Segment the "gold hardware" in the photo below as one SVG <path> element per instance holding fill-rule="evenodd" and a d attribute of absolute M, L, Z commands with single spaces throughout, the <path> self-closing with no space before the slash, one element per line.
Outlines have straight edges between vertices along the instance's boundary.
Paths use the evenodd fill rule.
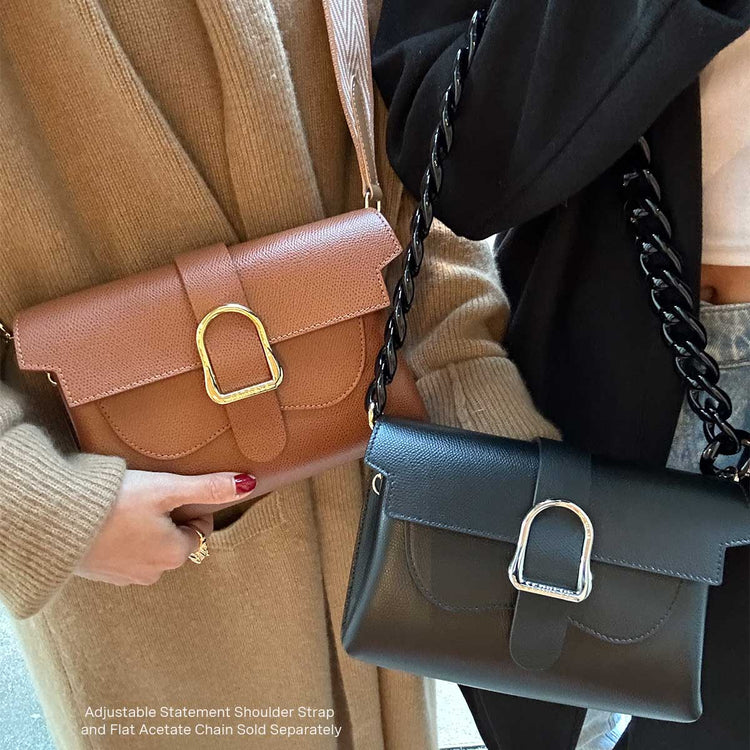
<path fill-rule="evenodd" d="M 368 187 L 364 195 L 364 208 L 370 208 L 371 204 L 372 196 L 372 191 Z M 378 213 L 382 213 L 382 200 L 378 198 L 375 202 L 375 207 Z"/>
<path fill-rule="evenodd" d="M 199 538 L 199 548 L 189 555 L 189 560 L 199 566 L 204 560 L 210 556 L 209 550 L 207 544 L 207 538 L 200 529 L 191 524 L 184 524 L 189 528 L 196 532 Z"/>
<path fill-rule="evenodd" d="M 374 404 L 370 404 L 368 410 L 368 424 L 372 432 L 374 430 L 375 422 L 375 408 Z"/>
<path fill-rule="evenodd" d="M 581 602 L 589 596 L 592 588 L 592 576 L 590 562 L 594 532 L 593 525 L 588 515 L 577 504 L 568 501 L 551 499 L 535 505 L 523 519 L 515 554 L 508 569 L 509 580 L 517 590 L 544 596 L 574 602 Z M 564 508 L 574 513 L 581 521 L 584 531 L 584 540 L 581 554 L 578 574 L 577 589 L 573 590 L 524 579 L 523 571 L 528 540 L 532 522 L 541 512 L 554 507 Z"/>
<path fill-rule="evenodd" d="M 53 387 L 58 387 L 58 382 L 55 378 L 52 372 L 47 372 L 46 375 L 47 379 L 51 385 L 55 386 Z"/>
<path fill-rule="evenodd" d="M 14 337 L 12 330 L 1 321 L 0 322 L 0 338 L 4 343 L 8 344 L 12 342 Z"/>
<path fill-rule="evenodd" d="M 274 355 L 265 329 L 259 317 L 248 308 L 240 304 L 230 303 L 218 307 L 206 314 L 199 324 L 196 330 L 196 343 L 204 374 L 205 386 L 208 396 L 216 403 L 224 405 L 274 390 L 283 382 L 283 371 Z M 206 347 L 204 339 L 206 330 L 212 320 L 224 313 L 234 313 L 242 315 L 250 320 L 256 328 L 271 376 L 270 380 L 250 385 L 228 393 L 221 392 Z"/>

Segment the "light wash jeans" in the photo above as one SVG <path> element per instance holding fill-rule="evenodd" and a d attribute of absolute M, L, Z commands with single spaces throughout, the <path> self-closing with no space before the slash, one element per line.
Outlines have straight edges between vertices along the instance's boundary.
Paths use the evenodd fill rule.
<path fill-rule="evenodd" d="M 700 315 L 708 336 L 707 352 L 715 358 L 721 369 L 720 385 L 731 397 L 734 409 L 730 422 L 737 428 L 750 431 L 750 303 L 716 306 L 702 302 Z M 706 442 L 703 434 L 702 423 L 685 402 L 680 414 L 668 462 L 669 467 L 686 471 L 697 471 L 698 461 Z M 601 711 L 588 710 L 576 750 L 612 750 L 628 725 L 630 717 Z"/>

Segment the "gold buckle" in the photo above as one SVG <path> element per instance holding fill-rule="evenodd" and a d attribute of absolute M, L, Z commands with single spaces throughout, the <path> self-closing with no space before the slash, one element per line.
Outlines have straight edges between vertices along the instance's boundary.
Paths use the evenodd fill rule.
<path fill-rule="evenodd" d="M 572 602 L 581 602 L 589 596 L 592 588 L 592 577 L 590 561 L 593 544 L 594 531 L 592 522 L 584 510 L 574 503 L 562 500 L 551 499 L 537 504 L 527 513 L 522 523 L 516 551 L 508 570 L 510 582 L 517 590 Z M 524 566 L 526 550 L 532 522 L 541 512 L 554 507 L 564 508 L 574 513 L 581 521 L 584 531 L 584 540 L 580 559 L 576 591 L 526 579 L 524 575 Z"/>
<path fill-rule="evenodd" d="M 274 390 L 279 387 L 283 379 L 283 371 L 274 355 L 265 329 L 259 317 L 248 308 L 236 303 L 229 303 L 218 307 L 206 314 L 199 324 L 196 330 L 196 343 L 204 374 L 205 386 L 208 396 L 216 403 L 224 405 Z M 250 320 L 256 328 L 271 376 L 269 380 L 260 383 L 252 384 L 231 392 L 225 393 L 221 391 L 207 351 L 204 339 L 206 330 L 212 320 L 224 313 L 234 313 L 242 315 Z"/>

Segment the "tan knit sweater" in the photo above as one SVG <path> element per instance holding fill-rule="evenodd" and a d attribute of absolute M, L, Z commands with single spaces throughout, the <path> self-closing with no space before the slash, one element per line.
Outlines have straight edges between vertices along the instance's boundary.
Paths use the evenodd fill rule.
<path fill-rule="evenodd" d="M 46 0 L 0 3 L 0 315 L 5 321 L 29 304 L 169 262 L 179 251 L 219 241 L 232 243 L 298 225 L 359 206 L 359 177 L 336 90 L 320 0 Z M 28 381 L 25 400 L 6 384 L 0 393 L 0 598 L 20 620 L 18 626 L 51 730 L 61 748 L 176 747 L 424 748 L 434 743 L 429 688 L 419 678 L 383 671 L 347 658 L 338 644 L 338 631 L 365 476 L 357 462 L 267 496 L 211 538 L 212 557 L 203 566 L 184 566 L 151 587 L 116 588 L 71 575 L 114 501 L 124 466 L 119 458 L 63 453 L 53 411 L 54 389 L 43 380 Z M 459 240 L 438 225 L 427 247 L 426 265 L 410 331 L 409 361 L 432 417 L 439 422 L 528 438 L 554 431 L 537 413 L 500 344 L 508 312 L 488 245 Z M 335 709 L 341 737 L 163 737 L 84 734 L 83 726 L 113 724 L 86 716 L 86 708 L 122 706 L 309 706 Z M 384 112 L 378 109 L 378 145 L 386 214 L 403 240 L 412 206 L 383 158 Z"/>

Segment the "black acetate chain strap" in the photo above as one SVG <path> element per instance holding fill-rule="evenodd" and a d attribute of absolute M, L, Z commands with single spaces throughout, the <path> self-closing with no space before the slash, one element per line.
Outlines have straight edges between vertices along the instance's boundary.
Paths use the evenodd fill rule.
<path fill-rule="evenodd" d="M 682 278 L 682 264 L 678 254 L 671 245 L 671 225 L 660 207 L 661 189 L 650 168 L 650 151 L 645 138 L 641 138 L 625 158 L 624 188 L 626 217 L 633 232 L 640 257 L 640 264 L 650 285 L 652 305 L 661 322 L 663 336 L 673 355 L 678 372 L 686 385 L 689 405 L 702 421 L 708 443 L 701 456 L 700 467 L 703 473 L 743 483 L 746 488 L 750 482 L 750 433 L 732 427 L 728 421 L 732 412 L 731 399 L 718 385 L 720 373 L 716 363 L 705 351 L 706 331 L 694 313 L 695 304 L 691 291 Z M 384 412 L 387 399 L 387 387 L 392 381 L 398 365 L 397 353 L 403 346 L 407 331 L 407 315 L 414 301 L 415 283 L 423 261 L 425 240 L 429 233 L 433 218 L 433 203 L 441 188 L 443 175 L 442 166 L 452 147 L 454 120 L 465 82 L 484 28 L 485 11 L 478 11 L 472 16 L 465 44 L 457 51 L 450 83 L 442 99 L 438 124 L 432 136 L 429 162 L 422 179 L 419 202 L 412 218 L 410 240 L 405 252 L 402 273 L 393 291 L 391 312 L 386 323 L 383 345 L 376 360 L 374 378 L 367 392 L 366 405 L 371 427 Z M 738 456 L 735 464 L 722 468 L 715 466 L 718 456 Z"/>
<path fill-rule="evenodd" d="M 465 44 L 457 51 L 452 73 L 452 79 L 442 99 L 438 125 L 432 134 L 429 162 L 422 179 L 420 200 L 412 217 L 410 240 L 406 248 L 402 273 L 394 288 L 391 301 L 391 311 L 385 327 L 384 344 L 376 360 L 374 378 L 367 392 L 365 405 L 369 415 L 370 427 L 384 413 L 387 399 L 387 387 L 392 381 L 397 369 L 397 351 L 404 345 L 407 329 L 406 317 L 413 304 L 415 291 L 415 280 L 420 271 L 424 254 L 424 241 L 429 233 L 433 218 L 433 203 L 441 188 L 443 175 L 442 164 L 451 149 L 453 138 L 453 122 L 463 90 L 463 85 L 472 62 L 484 27 L 485 11 L 477 11 L 472 16 Z"/>
<path fill-rule="evenodd" d="M 733 409 L 731 399 L 719 385 L 720 373 L 717 363 L 706 351 L 706 331 L 695 314 L 696 304 L 692 292 L 683 279 L 682 259 L 673 245 L 671 225 L 661 205 L 661 188 L 651 168 L 651 151 L 643 136 L 623 159 L 622 183 L 625 200 L 625 216 L 634 237 L 641 267 L 649 286 L 652 307 L 661 323 L 663 338 L 673 355 L 676 368 L 687 390 L 687 401 L 693 412 L 701 419 L 707 444 L 700 457 L 700 467 L 703 474 L 714 475 L 740 482 L 747 488 L 750 483 L 750 433 L 733 427 L 729 422 Z M 718 468 L 716 463 L 719 456 L 736 456 L 736 460 L 723 468 Z"/>

